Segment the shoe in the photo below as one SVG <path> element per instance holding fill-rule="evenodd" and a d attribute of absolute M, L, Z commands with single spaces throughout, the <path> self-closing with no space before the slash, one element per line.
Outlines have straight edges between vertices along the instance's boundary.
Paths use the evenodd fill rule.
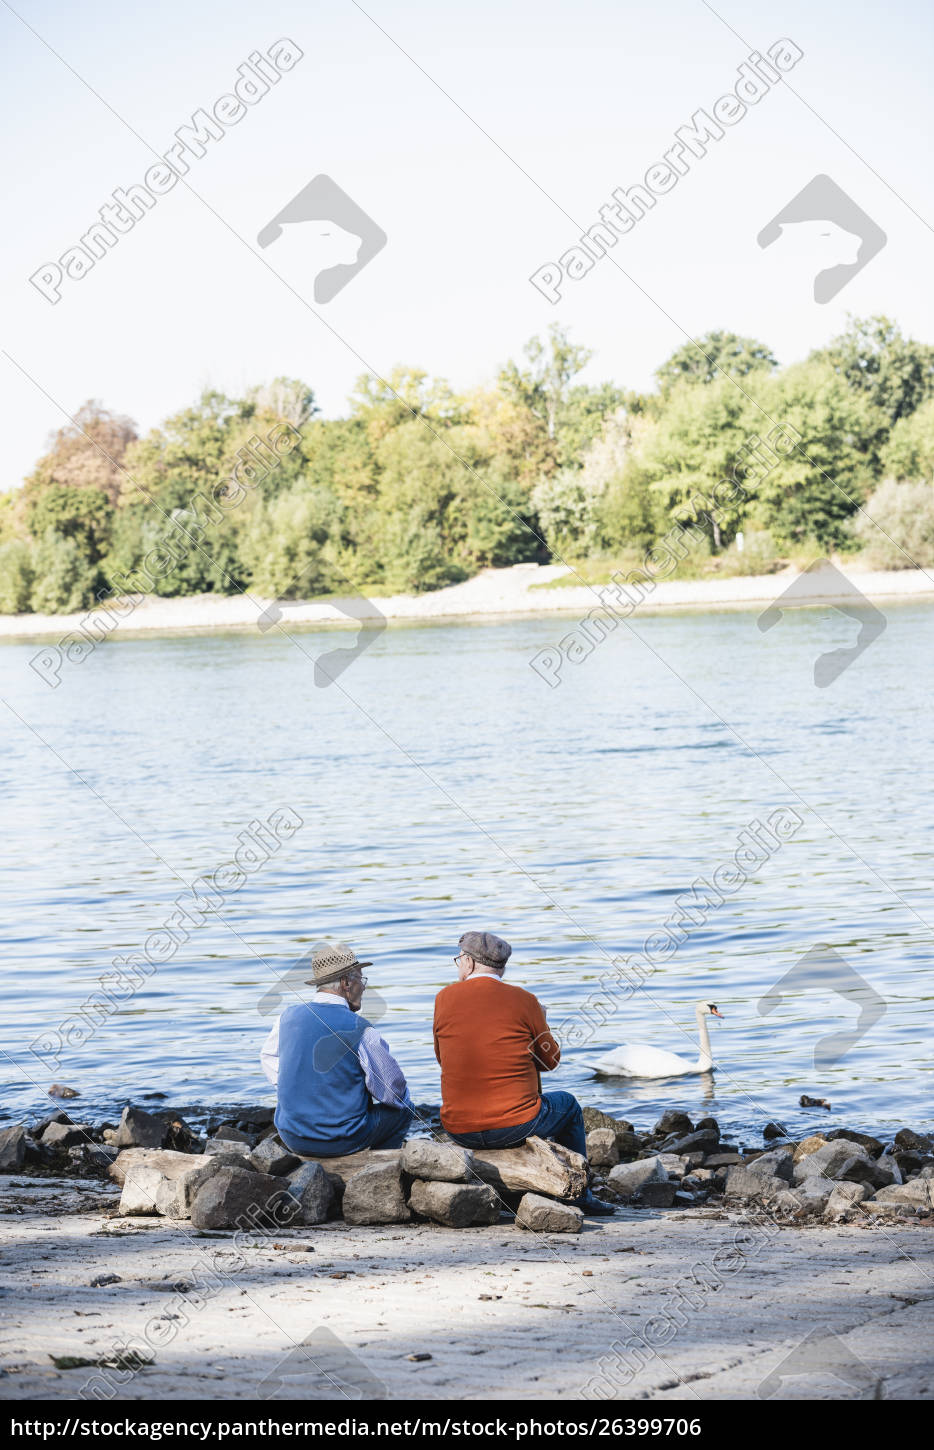
<path fill-rule="evenodd" d="M 596 1197 L 592 1192 L 588 1191 L 581 1197 L 573 1201 L 573 1206 L 581 1209 L 585 1216 L 602 1217 L 615 1216 L 616 1206 Z"/>

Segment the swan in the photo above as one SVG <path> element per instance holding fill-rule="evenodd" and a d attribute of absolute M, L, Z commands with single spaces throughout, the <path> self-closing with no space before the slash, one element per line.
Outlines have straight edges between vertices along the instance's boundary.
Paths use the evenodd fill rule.
<path fill-rule="evenodd" d="M 695 1011 L 700 1047 L 700 1057 L 693 1063 L 674 1053 L 642 1044 L 625 1045 L 614 1049 L 589 1066 L 594 1073 L 607 1076 L 642 1078 L 664 1078 L 708 1072 L 714 1070 L 706 1020 L 708 1015 L 723 1019 L 723 1015 L 713 1003 L 702 1001 L 696 1004 Z"/>

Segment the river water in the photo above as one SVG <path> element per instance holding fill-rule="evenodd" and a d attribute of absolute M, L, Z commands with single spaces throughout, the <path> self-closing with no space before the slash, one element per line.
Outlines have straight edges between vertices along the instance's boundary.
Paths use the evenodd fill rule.
<path fill-rule="evenodd" d="M 543 618 L 387 628 L 329 687 L 316 685 L 314 661 L 336 638 L 320 631 L 108 640 L 82 661 L 64 662 L 54 689 L 28 664 L 38 646 L 10 642 L 0 649 L 3 700 L 3 1113 L 8 1119 L 47 1112 L 52 1080 L 77 1088 L 82 1118 L 114 1117 L 115 1105 L 160 1091 L 170 1104 L 273 1102 L 257 1061 L 260 1045 L 305 953 L 318 938 L 345 939 L 373 963 L 365 1010 L 382 1028 L 423 1104 L 440 1099 L 431 1041 L 432 997 L 452 976 L 458 935 L 470 926 L 498 931 L 514 944 L 508 978 L 538 993 L 566 1053 L 550 1084 L 647 1127 L 665 1105 L 711 1114 L 747 1138 L 775 1117 L 794 1132 L 816 1123 L 881 1131 L 932 1124 L 931 708 L 934 607 L 886 605 L 886 630 L 828 687 L 814 685 L 814 660 L 853 641 L 856 624 L 833 609 L 793 610 L 763 634 L 752 610 L 637 617 L 563 671 L 552 689 L 528 663 L 574 627 L 574 621 Z M 594 1078 L 587 1064 L 616 1045 L 643 1042 L 695 1059 L 694 1004 L 713 1000 L 725 1019 L 711 1025 L 716 1074 L 642 1083 Z M 115 962 L 149 950 L 135 991 L 124 976 L 110 1009 L 83 1009 Z M 213 876 L 215 909 L 171 927 L 177 899 L 201 877 Z M 254 821 L 262 827 L 241 874 L 227 868 Z M 830 1113 L 797 1106 L 802 1093 L 829 1099 Z"/>

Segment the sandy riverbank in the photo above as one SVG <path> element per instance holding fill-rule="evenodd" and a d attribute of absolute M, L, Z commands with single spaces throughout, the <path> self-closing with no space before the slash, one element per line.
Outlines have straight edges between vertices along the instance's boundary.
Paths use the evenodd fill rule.
<path fill-rule="evenodd" d="M 101 1181 L 18 1177 L 4 1182 L 0 1214 L 0 1290 L 5 1308 L 0 1355 L 0 1398 L 76 1401 L 95 1369 L 56 1367 L 51 1356 L 94 1360 L 138 1339 L 157 1315 L 168 1339 L 149 1367 L 119 1373 L 117 1399 L 174 1399 L 356 1398 L 355 1382 L 368 1398 L 494 1400 L 508 1397 L 581 1399 L 607 1353 L 616 1397 L 688 1401 L 756 1397 L 761 1385 L 816 1328 L 793 1377 L 777 1382 L 778 1398 L 842 1397 L 931 1398 L 934 1392 L 934 1238 L 920 1225 L 898 1224 L 744 1230 L 744 1214 L 703 1208 L 674 1214 L 622 1208 L 612 1221 L 588 1221 L 580 1237 L 536 1235 L 508 1225 L 454 1231 L 423 1224 L 363 1229 L 336 1222 L 312 1228 L 282 1229 L 275 1238 L 235 1244 L 231 1234 L 204 1234 L 157 1219 L 109 1218 L 120 1190 Z M 610 1346 L 638 1334 L 652 1340 L 650 1324 L 680 1294 L 683 1324 L 673 1338 L 639 1360 L 614 1358 Z M 280 1381 L 269 1380 L 296 1344 L 317 1331 L 316 1369 L 293 1359 Z M 829 1355 L 855 1381 L 849 1386 L 820 1368 Z M 717 1251 L 722 1283 L 702 1290 Z M 745 1256 L 736 1257 L 737 1232 L 749 1236 Z"/>
<path fill-rule="evenodd" d="M 488 569 L 464 583 L 417 596 L 401 595 L 375 599 L 369 606 L 360 600 L 347 600 L 343 611 L 332 601 L 295 602 L 282 606 L 282 627 L 338 624 L 353 628 L 355 617 L 374 618 L 374 607 L 386 621 L 419 621 L 548 615 L 585 615 L 600 603 L 596 587 L 572 586 L 542 590 L 541 585 L 571 573 L 565 566 L 520 565 L 502 569 Z M 147 595 L 137 606 L 100 623 L 86 613 L 53 616 L 33 614 L 0 617 L 0 639 L 61 639 L 93 621 L 92 637 L 118 638 L 142 633 L 163 634 L 258 630 L 257 622 L 271 601 L 255 598 L 208 594 L 167 599 Z M 671 611 L 758 608 L 773 602 L 798 575 L 791 569 L 773 575 L 687 581 L 658 581 L 638 607 L 638 615 Z M 851 577 L 865 597 L 877 603 L 934 598 L 934 576 L 922 570 L 852 572 Z M 809 576 L 809 595 L 818 603 L 841 599 L 838 574 Z"/>

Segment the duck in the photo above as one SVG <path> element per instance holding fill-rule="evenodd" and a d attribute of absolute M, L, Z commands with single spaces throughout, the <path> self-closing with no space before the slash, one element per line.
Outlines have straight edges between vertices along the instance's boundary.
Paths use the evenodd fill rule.
<path fill-rule="evenodd" d="M 617 1077 L 655 1079 L 684 1076 L 712 1072 L 714 1068 L 706 1020 L 709 1015 L 723 1020 L 723 1015 L 714 1003 L 700 1000 L 695 1007 L 695 1016 L 699 1038 L 700 1055 L 695 1063 L 677 1054 L 663 1049 L 643 1044 L 624 1045 L 613 1049 L 595 1062 L 587 1065 L 594 1074 Z"/>

